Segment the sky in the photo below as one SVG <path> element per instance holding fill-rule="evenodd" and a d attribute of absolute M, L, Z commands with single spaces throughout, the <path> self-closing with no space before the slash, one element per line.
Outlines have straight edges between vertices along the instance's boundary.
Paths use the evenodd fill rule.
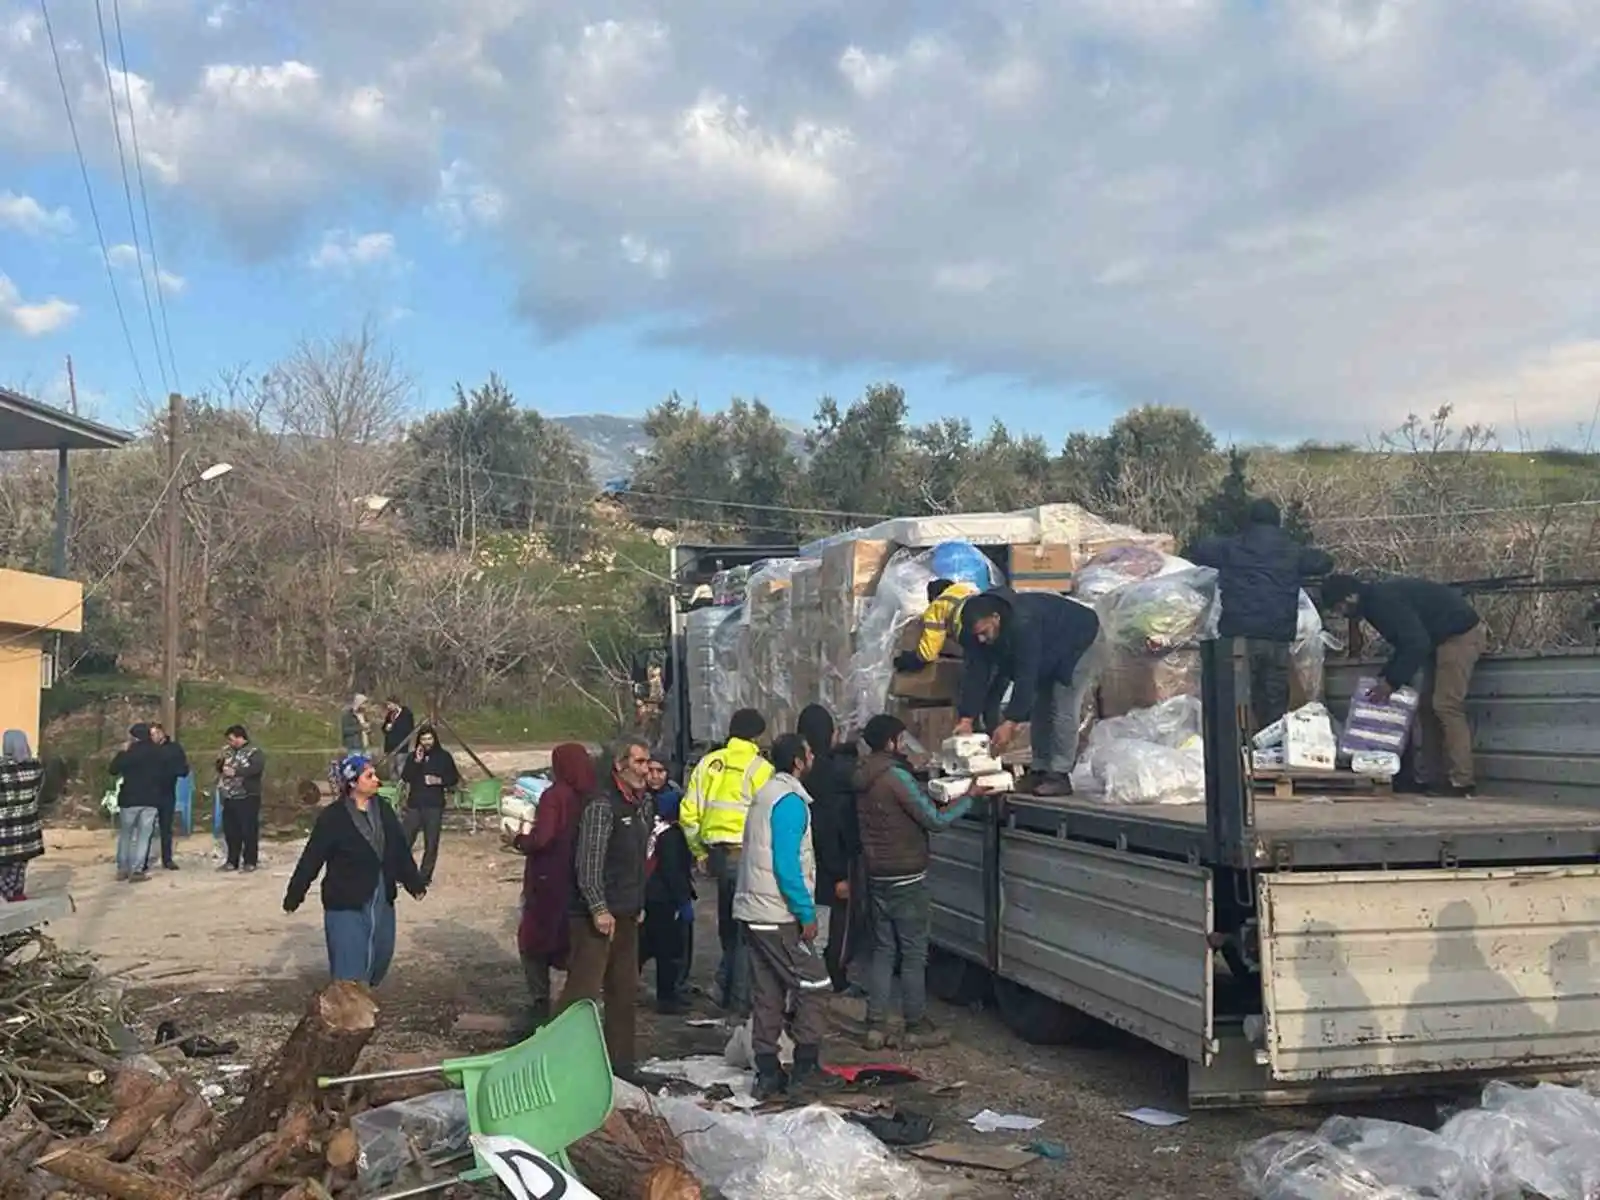
<path fill-rule="evenodd" d="M 1190 407 L 1229 440 L 1364 440 L 1442 402 L 1524 444 L 1586 444 L 1600 401 L 1600 4 L 1582 0 L 814 0 L 755 5 L 743 0 L 337 0 L 45 0 L 0 0 L 0 380 L 59 403 L 69 354 L 88 409 L 107 421 L 132 423 L 170 388 L 198 391 L 231 367 L 265 367 L 306 337 L 340 336 L 369 322 L 415 379 L 419 409 L 497 371 L 523 401 L 549 413 L 641 414 L 670 390 L 718 407 L 730 396 L 762 397 L 787 419 L 806 421 L 821 394 L 847 400 L 878 379 L 900 382 L 919 421 L 957 415 L 1059 438 L 1150 401 Z"/>

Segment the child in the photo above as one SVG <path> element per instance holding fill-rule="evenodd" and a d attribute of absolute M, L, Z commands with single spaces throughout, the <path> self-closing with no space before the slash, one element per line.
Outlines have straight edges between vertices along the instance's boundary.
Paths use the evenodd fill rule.
<path fill-rule="evenodd" d="M 655 864 L 646 884 L 645 914 L 640 947 L 640 970 L 653 958 L 656 964 L 657 1011 L 665 1015 L 679 1014 L 688 1010 L 682 991 L 687 975 L 687 951 L 694 922 L 695 891 L 692 882 L 692 858 L 685 835 L 678 822 L 681 791 L 667 779 L 666 769 L 658 762 L 651 762 L 647 785 L 654 799 L 655 813 L 652 856 Z"/>

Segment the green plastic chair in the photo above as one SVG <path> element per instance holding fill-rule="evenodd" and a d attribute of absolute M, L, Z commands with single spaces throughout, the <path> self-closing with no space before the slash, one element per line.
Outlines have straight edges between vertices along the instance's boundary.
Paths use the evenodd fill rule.
<path fill-rule="evenodd" d="M 516 1137 L 549 1157 L 570 1173 L 565 1148 L 603 1125 L 613 1107 L 613 1080 L 598 1004 L 582 999 L 519 1044 L 490 1054 L 446 1061 L 436 1066 L 318 1079 L 318 1087 L 327 1088 L 343 1084 L 440 1074 L 465 1091 L 470 1130 L 473 1134 Z M 467 1182 L 492 1176 L 492 1169 L 475 1155 L 475 1167 L 458 1178 Z"/>
<path fill-rule="evenodd" d="M 399 807 L 400 787 L 397 783 L 382 784 L 378 789 L 377 794 L 388 802 L 391 806 Z"/>
<path fill-rule="evenodd" d="M 469 816 L 473 833 L 478 831 L 479 818 L 486 814 L 492 815 L 497 821 L 500 813 L 502 786 L 500 780 L 492 777 L 474 781 L 456 792 L 456 808 Z"/>

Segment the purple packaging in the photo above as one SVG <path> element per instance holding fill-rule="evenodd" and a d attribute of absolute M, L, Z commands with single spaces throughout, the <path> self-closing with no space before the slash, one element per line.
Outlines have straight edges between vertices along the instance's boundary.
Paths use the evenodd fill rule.
<path fill-rule="evenodd" d="M 1373 751 L 1403 754 L 1407 746 L 1410 730 L 1416 714 L 1419 698 L 1415 689 L 1408 687 L 1396 690 L 1387 703 L 1378 703 L 1369 695 L 1377 683 L 1376 677 L 1361 677 L 1352 696 L 1347 718 L 1339 742 L 1340 755 L 1349 755 L 1358 751 Z"/>

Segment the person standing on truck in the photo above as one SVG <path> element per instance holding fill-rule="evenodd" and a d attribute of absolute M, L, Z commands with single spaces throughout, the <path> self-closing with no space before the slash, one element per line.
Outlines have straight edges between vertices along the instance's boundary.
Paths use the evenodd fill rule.
<path fill-rule="evenodd" d="M 1071 795 L 1070 773 L 1077 760 L 1080 711 L 1091 678 L 1089 652 L 1099 635 L 1099 620 L 1092 607 L 1051 592 L 1020 592 L 1000 586 L 963 602 L 960 639 L 965 659 L 958 702 L 956 734 L 971 734 L 976 718 L 983 717 L 994 751 L 1003 753 L 1023 724 L 1031 727 L 1033 771 L 1022 790 L 1041 796 Z M 1012 693 L 1002 713 L 999 705 L 1009 683 Z"/>
<path fill-rule="evenodd" d="M 749 986 L 741 933 L 733 912 L 746 815 L 757 790 L 772 777 L 773 765 L 761 756 L 757 741 L 766 731 L 766 720 L 757 710 L 745 708 L 732 714 L 726 745 L 702 758 L 690 775 L 680 810 L 679 822 L 693 853 L 716 883 L 718 936 L 722 952 L 717 971 L 718 1000 L 722 1008 L 743 1016 L 749 1009 Z"/>
<path fill-rule="evenodd" d="M 1280 510 L 1270 499 L 1258 498 L 1248 506 L 1248 528 L 1234 536 L 1206 538 L 1190 548 L 1187 558 L 1198 565 L 1217 570 L 1222 604 L 1219 633 L 1222 638 L 1246 638 L 1252 709 L 1257 732 L 1286 714 L 1289 706 L 1291 650 L 1297 631 L 1300 587 L 1305 577 L 1325 575 L 1334 565 L 1326 552 L 1298 544 L 1282 529 Z"/>
<path fill-rule="evenodd" d="M 966 600 L 978 594 L 981 589 L 970 583 L 940 578 L 930 582 L 927 589 L 928 605 L 921 615 L 919 640 L 915 649 L 901 652 L 894 660 L 894 669 L 903 672 L 921 671 L 938 659 L 948 639 L 959 641 L 962 608 Z"/>
<path fill-rule="evenodd" d="M 818 942 L 818 911 L 815 900 L 817 868 L 812 829 L 812 799 L 804 783 L 815 759 L 809 744 L 800 734 L 784 734 L 772 746 L 773 773 L 755 793 L 745 825 L 733 914 L 743 927 L 751 965 L 751 1045 L 757 1074 L 752 1095 L 762 1102 L 790 1089 L 816 1089 L 830 1082 L 820 1063 L 820 1043 L 828 1024 L 823 999 L 831 984 Z M 793 1073 L 787 1077 L 778 1060 L 779 1042 L 787 1017 L 795 1044 Z"/>
<path fill-rule="evenodd" d="M 927 796 L 912 776 L 905 753 L 905 723 L 889 713 L 870 718 L 860 735 L 869 755 L 858 765 L 855 777 L 861 844 L 871 908 L 874 943 L 869 972 L 867 1013 L 863 1047 L 874 1052 L 889 1044 L 888 1017 L 896 961 L 899 957 L 906 1047 L 912 1049 L 940 1046 L 948 1039 L 926 1016 L 926 973 L 930 924 L 930 900 L 926 878 L 930 859 L 929 834 L 947 827 L 970 810 L 970 795 L 942 808 Z"/>
<path fill-rule="evenodd" d="M 1329 613 L 1366 620 L 1393 649 L 1369 698 L 1385 705 L 1394 691 L 1425 675 L 1418 689 L 1423 732 L 1424 777 L 1417 780 L 1428 793 L 1469 797 L 1476 789 L 1470 727 L 1466 719 L 1465 702 L 1475 665 L 1487 646 L 1487 631 L 1478 613 L 1458 590 L 1445 584 L 1404 576 L 1367 584 L 1347 574 L 1332 574 L 1323 582 L 1323 602 Z"/>

